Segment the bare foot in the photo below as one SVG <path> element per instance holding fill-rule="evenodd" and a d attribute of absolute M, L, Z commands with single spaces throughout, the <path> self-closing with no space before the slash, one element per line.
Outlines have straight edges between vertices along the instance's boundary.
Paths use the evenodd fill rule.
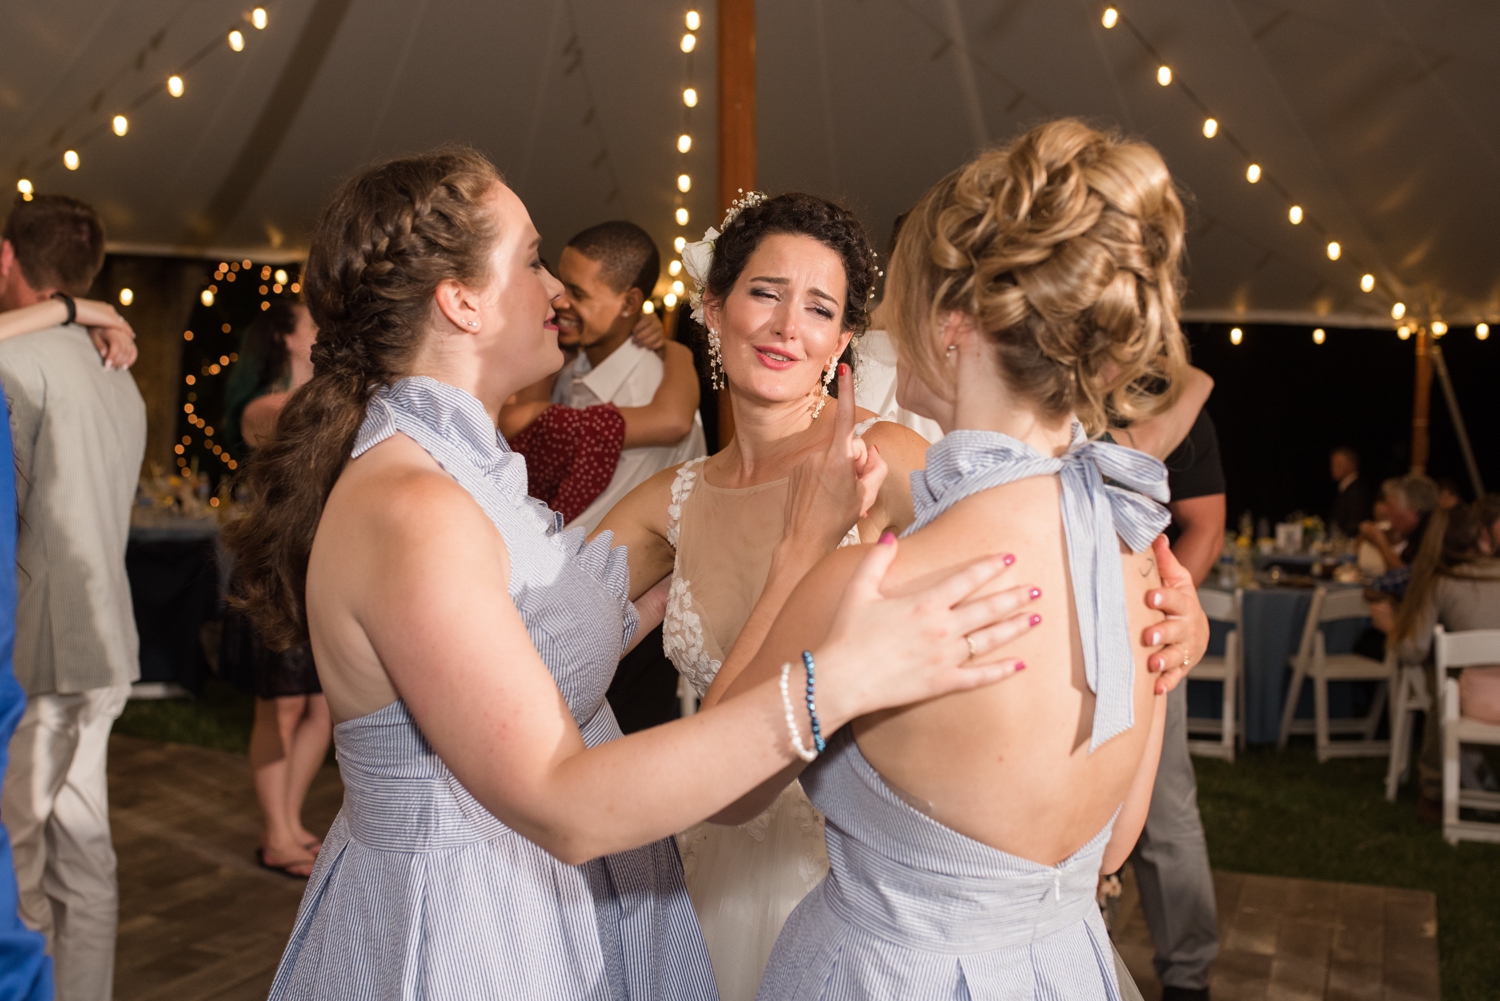
<path fill-rule="evenodd" d="M 311 875 L 316 860 L 309 855 L 297 852 L 284 853 L 261 848 L 256 851 L 256 860 L 261 867 L 292 878 L 305 879 Z"/>

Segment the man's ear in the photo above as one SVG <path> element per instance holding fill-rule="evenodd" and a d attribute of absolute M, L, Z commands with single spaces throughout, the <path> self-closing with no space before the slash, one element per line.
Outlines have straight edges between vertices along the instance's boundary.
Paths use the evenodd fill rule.
<path fill-rule="evenodd" d="M 631 287 L 625 293 L 620 316 L 636 316 L 640 311 L 645 299 L 644 293 L 638 287 Z"/>

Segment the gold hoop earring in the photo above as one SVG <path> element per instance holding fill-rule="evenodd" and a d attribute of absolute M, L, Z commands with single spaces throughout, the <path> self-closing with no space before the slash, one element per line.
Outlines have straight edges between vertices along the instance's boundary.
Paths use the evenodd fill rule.
<path fill-rule="evenodd" d="M 724 389 L 727 382 L 722 360 L 722 349 L 718 331 L 713 328 L 709 328 L 707 335 L 711 387 L 716 390 Z"/>

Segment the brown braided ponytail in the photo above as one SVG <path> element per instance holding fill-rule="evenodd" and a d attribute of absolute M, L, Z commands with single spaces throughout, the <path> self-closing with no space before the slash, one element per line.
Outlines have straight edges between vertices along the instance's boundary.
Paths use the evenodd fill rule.
<path fill-rule="evenodd" d="M 1075 412 L 1091 435 L 1100 432 L 1109 420 L 1138 419 L 1160 412 L 1175 400 L 1186 361 L 1186 345 L 1177 323 L 1185 215 L 1164 162 L 1152 147 L 1103 133 L 1073 119 L 1062 119 L 1037 126 L 1004 149 L 986 152 L 939 182 L 911 212 L 901 230 L 889 267 L 890 328 L 904 358 L 930 386 L 941 387 L 949 378 L 939 359 L 938 335 L 943 315 L 956 311 L 974 318 L 995 344 L 1007 386 L 1055 417 Z"/>
<path fill-rule="evenodd" d="M 452 279 L 474 287 L 487 283 L 489 254 L 498 236 L 497 221 L 485 198 L 502 180 L 493 165 L 475 150 L 443 148 L 427 154 L 391 160 L 368 169 L 343 183 L 323 212 L 315 230 L 304 275 L 305 300 L 319 331 L 313 354 L 315 377 L 292 396 L 280 415 L 275 433 L 249 462 L 248 483 L 252 499 L 247 515 L 226 528 L 226 543 L 236 556 L 237 605 L 246 611 L 271 648 L 280 649 L 306 641 L 305 586 L 310 549 L 326 501 L 348 458 L 373 388 L 404 376 L 423 342 L 438 284 Z"/>

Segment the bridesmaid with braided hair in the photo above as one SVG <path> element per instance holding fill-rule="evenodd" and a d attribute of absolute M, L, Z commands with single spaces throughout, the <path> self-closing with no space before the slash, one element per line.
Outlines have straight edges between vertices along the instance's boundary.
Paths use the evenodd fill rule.
<path fill-rule="evenodd" d="M 526 493 L 526 467 L 496 432 L 506 399 L 561 366 L 552 303 L 563 291 L 538 260 L 539 237 L 524 206 L 486 159 L 467 149 L 446 149 L 378 164 L 344 182 L 320 217 L 304 274 L 305 298 L 319 329 L 313 379 L 293 394 L 250 470 L 251 510 L 227 532 L 243 578 L 242 604 L 273 648 L 310 640 L 332 719 L 346 799 L 322 846 L 270 996 L 274 999 L 433 998 L 710 999 L 718 996 L 671 834 L 731 808 L 754 790 L 783 784 L 801 745 L 791 696 L 773 678 L 692 717 L 623 737 L 604 696 L 620 656 L 636 635 L 662 620 L 664 585 L 630 602 L 626 552 L 606 532 L 589 543 Z M 897 547 L 893 538 L 875 549 L 839 604 L 826 639 L 817 644 L 816 709 L 831 730 L 860 715 L 998 681 L 1013 674 L 1014 661 L 994 654 L 1017 630 L 1012 599 L 967 597 L 1004 572 L 1002 559 L 983 560 L 908 597 L 881 598 L 877 586 Z M 846 510 L 851 524 L 881 467 L 833 450 L 809 473 L 825 503 Z"/>

